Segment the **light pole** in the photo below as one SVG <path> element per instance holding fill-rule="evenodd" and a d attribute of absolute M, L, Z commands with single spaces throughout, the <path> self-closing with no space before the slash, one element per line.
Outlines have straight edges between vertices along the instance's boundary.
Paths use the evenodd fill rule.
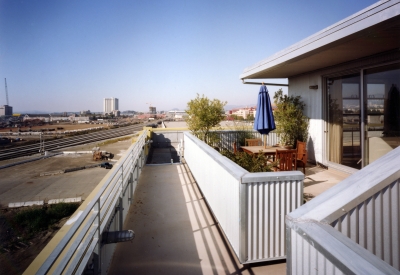
<path fill-rule="evenodd" d="M 39 153 L 44 154 L 45 150 L 45 146 L 44 143 L 45 141 L 44 136 L 42 131 L 40 134 L 40 144 Z"/>

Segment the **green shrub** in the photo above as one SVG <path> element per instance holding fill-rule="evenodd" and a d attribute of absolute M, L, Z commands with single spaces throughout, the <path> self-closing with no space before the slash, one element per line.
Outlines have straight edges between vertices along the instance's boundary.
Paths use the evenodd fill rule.
<path fill-rule="evenodd" d="M 276 132 L 280 138 L 280 142 L 284 145 L 291 145 L 295 148 L 297 140 L 307 142 L 308 136 L 309 122 L 309 118 L 302 114 L 305 107 L 305 103 L 301 101 L 301 96 L 293 96 L 283 95 L 283 91 L 280 89 L 275 93 L 274 97 L 274 101 L 277 107 L 276 111 L 274 112 L 274 116 L 276 124 Z"/>
<path fill-rule="evenodd" d="M 25 232 L 26 236 L 24 236 L 30 238 L 33 234 L 47 229 L 53 227 L 53 225 L 63 218 L 71 216 L 76 210 L 79 206 L 79 203 L 61 203 L 42 207 L 35 207 L 20 211 L 15 215 L 11 221 L 11 224 L 20 231 Z"/>
<path fill-rule="evenodd" d="M 271 159 L 267 156 L 261 153 L 256 155 L 251 155 L 245 152 L 240 152 L 234 153 L 228 150 L 224 150 L 220 153 L 231 160 L 249 172 L 270 172 L 272 171 L 271 167 L 273 166 L 273 163 L 269 162 Z"/>

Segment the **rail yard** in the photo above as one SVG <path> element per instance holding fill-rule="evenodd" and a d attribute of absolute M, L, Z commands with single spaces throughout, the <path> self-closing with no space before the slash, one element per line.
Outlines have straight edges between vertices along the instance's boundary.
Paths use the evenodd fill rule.
<path fill-rule="evenodd" d="M 86 134 L 82 134 L 73 136 L 64 136 L 56 138 L 50 140 L 46 140 L 46 137 L 42 137 L 42 141 L 39 140 L 33 144 L 17 146 L 13 146 L 10 148 L 4 148 L 0 150 L 0 160 L 10 159 L 23 156 L 27 156 L 40 153 L 44 153 L 46 151 L 56 151 L 68 147 L 109 139 L 132 134 L 137 131 L 141 130 L 143 128 L 143 124 L 137 124 L 135 125 L 122 127 L 113 129 L 101 130 L 94 132 Z"/>

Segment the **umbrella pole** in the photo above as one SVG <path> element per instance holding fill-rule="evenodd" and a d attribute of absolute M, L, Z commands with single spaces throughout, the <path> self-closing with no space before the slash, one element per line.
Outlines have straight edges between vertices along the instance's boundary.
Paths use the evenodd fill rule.
<path fill-rule="evenodd" d="M 266 135 L 263 135 L 264 143 L 264 150 L 266 147 Z"/>

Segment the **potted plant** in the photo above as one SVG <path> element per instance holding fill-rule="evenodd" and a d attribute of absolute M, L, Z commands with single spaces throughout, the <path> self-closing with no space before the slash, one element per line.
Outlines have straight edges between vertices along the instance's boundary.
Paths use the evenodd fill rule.
<path fill-rule="evenodd" d="M 306 142 L 308 138 L 309 118 L 303 114 L 305 103 L 301 101 L 301 96 L 292 96 L 284 95 L 282 89 L 280 89 L 275 93 L 274 98 L 275 103 L 277 108 L 274 113 L 274 116 L 276 124 L 276 130 L 278 137 L 279 135 L 281 145 L 287 148 L 295 148 L 296 142 L 297 140 L 301 141 Z"/>

